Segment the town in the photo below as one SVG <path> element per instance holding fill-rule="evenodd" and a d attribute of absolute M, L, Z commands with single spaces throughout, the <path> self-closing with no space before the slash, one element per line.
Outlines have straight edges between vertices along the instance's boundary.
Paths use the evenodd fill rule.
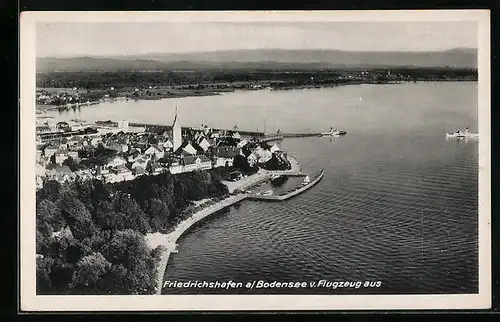
<path fill-rule="evenodd" d="M 196 128 L 184 128 L 175 120 L 171 130 L 163 130 L 162 127 L 151 128 L 132 126 L 127 121 L 90 123 L 76 120 L 56 122 L 51 118 L 38 117 L 37 132 L 37 165 L 36 178 L 37 188 L 41 188 L 46 180 L 55 180 L 61 183 L 76 180 L 98 179 L 110 183 L 132 180 L 140 176 L 149 175 L 156 175 L 167 172 L 173 174 L 224 167 L 225 179 L 229 181 L 235 181 L 255 172 L 260 168 L 268 170 L 285 170 L 291 167 L 286 153 L 276 144 L 270 145 L 254 137 L 243 138 L 236 126 L 231 131 L 223 130 L 216 131 L 206 125 Z M 43 140 L 42 136 L 46 136 L 52 134 L 51 139 Z"/>

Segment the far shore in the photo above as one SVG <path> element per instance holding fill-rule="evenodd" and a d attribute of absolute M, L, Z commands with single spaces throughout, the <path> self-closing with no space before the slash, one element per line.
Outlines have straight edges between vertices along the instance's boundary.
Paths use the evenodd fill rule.
<path fill-rule="evenodd" d="M 40 110 L 60 110 L 95 105 L 107 102 L 113 102 L 127 100 L 159 100 L 173 98 L 213 96 L 221 95 L 225 93 L 236 92 L 269 90 L 278 91 L 303 89 L 326 88 L 351 85 L 363 85 L 365 84 L 374 85 L 400 84 L 430 82 L 477 82 L 476 79 L 459 78 L 455 79 L 439 79 L 435 79 L 407 80 L 403 81 L 395 80 L 380 81 L 362 80 L 354 80 L 340 83 L 322 84 L 289 85 L 289 84 L 277 87 L 272 87 L 261 85 L 259 87 L 243 88 L 234 87 L 218 89 L 170 91 L 165 87 L 160 89 L 157 93 L 152 95 L 142 94 L 135 97 L 129 97 L 120 92 L 121 96 L 102 98 L 97 100 L 79 103 L 75 103 L 62 105 L 44 104 L 37 103 L 36 108 Z M 72 89 L 57 88 L 52 90 L 60 92 L 72 91 Z M 36 90 L 50 90 L 47 88 L 39 88 Z"/>

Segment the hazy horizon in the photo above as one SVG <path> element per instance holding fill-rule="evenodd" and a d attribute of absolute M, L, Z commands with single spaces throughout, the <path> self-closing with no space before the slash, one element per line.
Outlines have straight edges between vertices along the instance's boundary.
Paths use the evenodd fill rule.
<path fill-rule="evenodd" d="M 443 51 L 455 49 L 478 49 L 477 22 L 250 22 L 178 22 L 156 23 L 37 23 L 36 56 L 40 58 L 47 57 L 61 58 L 70 57 L 95 57 L 195 53 L 243 50 L 311 50 L 367 52 L 424 52 Z"/>

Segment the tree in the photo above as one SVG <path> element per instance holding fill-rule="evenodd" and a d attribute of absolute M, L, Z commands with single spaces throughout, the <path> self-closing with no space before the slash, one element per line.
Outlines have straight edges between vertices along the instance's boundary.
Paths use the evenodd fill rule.
<path fill-rule="evenodd" d="M 52 282 L 50 277 L 52 270 L 52 266 L 54 262 L 53 258 L 47 257 L 38 257 L 36 260 L 36 290 L 37 294 L 50 294 L 52 287 Z"/>
<path fill-rule="evenodd" d="M 149 216 L 150 221 L 150 225 L 152 229 L 158 231 L 164 228 L 166 223 L 169 222 L 169 218 L 170 212 L 168 205 L 159 199 L 149 199 L 146 203 L 145 207 L 145 211 Z"/>
<path fill-rule="evenodd" d="M 69 157 L 63 161 L 62 165 L 64 166 L 68 166 L 71 170 L 72 171 L 76 171 L 80 169 L 79 164 L 71 157 Z"/>
<path fill-rule="evenodd" d="M 69 194 L 62 197 L 60 206 L 62 214 L 64 218 L 71 230 L 75 238 L 80 239 L 91 236 L 97 231 L 92 220 L 90 212 L 86 209 L 84 205 L 80 200 L 76 199 Z"/>
<path fill-rule="evenodd" d="M 75 271 L 74 271 L 70 287 L 83 293 L 88 294 L 100 293 L 99 290 L 98 283 L 111 268 L 111 263 L 108 262 L 101 253 L 97 252 L 82 258 L 76 265 Z"/>
<path fill-rule="evenodd" d="M 42 228 L 45 224 L 49 225 L 53 231 L 59 231 L 65 224 L 64 219 L 58 206 L 54 202 L 49 199 L 44 199 L 46 200 L 41 200 L 38 204 L 36 209 L 37 213 L 36 221 L 37 223 L 37 228 Z"/>
<path fill-rule="evenodd" d="M 109 245 L 106 250 L 106 257 L 113 265 L 122 265 L 126 272 L 120 279 L 120 283 L 124 287 L 123 291 L 127 294 L 148 294 L 154 289 L 155 283 L 155 265 L 153 257 L 151 255 L 143 235 L 130 229 L 122 231 L 117 231 L 114 235 Z"/>
<path fill-rule="evenodd" d="M 151 229 L 148 223 L 146 214 L 142 210 L 134 199 L 133 199 L 127 194 L 120 192 L 116 192 L 113 198 L 114 209 L 117 215 L 121 219 L 117 223 L 117 229 L 133 229 L 145 234 Z"/>
<path fill-rule="evenodd" d="M 95 208 L 93 219 L 95 224 L 100 228 L 104 230 L 114 229 L 121 228 L 120 221 L 115 211 L 113 203 L 109 201 L 101 201 Z"/>
<path fill-rule="evenodd" d="M 59 182 L 55 180 L 49 180 L 47 181 L 46 181 L 41 189 L 37 191 L 37 200 L 48 200 L 54 202 L 56 202 L 60 197 L 60 192 L 61 186 Z"/>
<path fill-rule="evenodd" d="M 72 281 L 73 267 L 62 259 L 59 258 L 55 258 L 49 275 L 51 280 L 54 293 L 64 294 L 69 292 L 69 285 Z"/>
<path fill-rule="evenodd" d="M 37 222 L 36 239 L 36 253 L 39 254 L 47 254 L 50 249 L 51 244 L 52 240 L 52 236 L 53 230 L 51 226 L 47 223 L 40 224 L 40 226 Z"/>

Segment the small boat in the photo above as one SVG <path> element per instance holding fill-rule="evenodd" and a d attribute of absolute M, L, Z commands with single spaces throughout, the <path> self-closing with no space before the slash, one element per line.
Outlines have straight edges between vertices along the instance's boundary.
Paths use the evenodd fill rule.
<path fill-rule="evenodd" d="M 304 179 L 302 183 L 302 185 L 306 185 L 310 183 L 310 177 L 307 175 Z"/>
<path fill-rule="evenodd" d="M 461 139 L 472 138 L 476 138 L 479 136 L 478 133 L 470 133 L 467 127 L 464 131 L 460 130 L 458 130 L 455 132 L 450 133 L 446 133 L 446 138 L 454 138 Z"/>
<path fill-rule="evenodd" d="M 264 192 L 263 191 L 262 196 L 271 196 L 273 194 L 273 190 L 269 190 Z"/>
<path fill-rule="evenodd" d="M 329 128 L 331 129 L 327 132 L 323 132 L 322 131 L 321 136 L 338 136 L 345 135 L 346 133 L 346 131 L 337 129 Z"/>
<path fill-rule="evenodd" d="M 255 195 L 259 196 L 271 196 L 273 194 L 273 190 L 267 190 L 269 191 L 260 192 Z"/>

